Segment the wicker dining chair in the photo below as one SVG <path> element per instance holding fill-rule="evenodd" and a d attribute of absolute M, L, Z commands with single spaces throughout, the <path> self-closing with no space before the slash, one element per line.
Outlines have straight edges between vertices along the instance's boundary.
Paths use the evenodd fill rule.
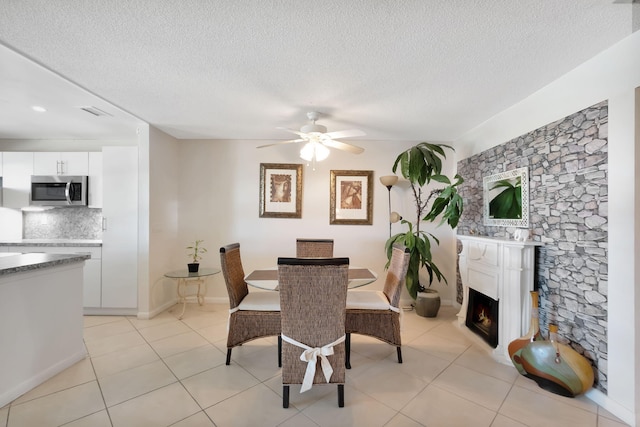
<path fill-rule="evenodd" d="M 281 325 L 279 296 L 277 292 L 257 292 L 249 293 L 241 260 L 239 243 L 234 243 L 220 248 L 220 256 L 221 268 L 225 281 L 229 297 L 230 309 L 228 328 L 226 366 L 230 364 L 232 348 L 257 338 L 272 336 L 278 336 L 278 366 L 281 366 L 281 344 L 280 331 Z"/>
<path fill-rule="evenodd" d="M 294 384 L 301 384 L 300 393 L 305 392 L 314 384 L 337 384 L 338 392 L 338 407 L 344 407 L 345 357 L 345 315 L 348 280 L 349 258 L 278 258 L 279 289 L 282 325 L 282 363 L 283 407 L 289 408 L 289 385 Z"/>
<path fill-rule="evenodd" d="M 408 267 L 410 255 L 408 248 L 402 245 L 394 244 L 392 251 L 392 256 L 386 277 L 383 291 L 363 290 L 349 290 L 347 297 L 346 324 L 346 368 L 351 369 L 350 362 L 351 334 L 353 333 L 371 336 L 396 347 L 398 363 L 402 363 L 399 301 Z"/>
<path fill-rule="evenodd" d="M 334 243 L 333 239 L 319 239 L 297 238 L 296 241 L 296 257 L 301 258 L 317 257 L 328 258 L 333 257 L 333 253 Z"/>

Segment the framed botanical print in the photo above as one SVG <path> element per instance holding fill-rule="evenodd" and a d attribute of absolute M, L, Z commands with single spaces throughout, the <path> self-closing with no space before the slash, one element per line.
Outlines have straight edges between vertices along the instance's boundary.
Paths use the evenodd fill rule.
<path fill-rule="evenodd" d="M 282 164 L 260 163 L 260 218 L 301 218 L 302 194 L 302 164 Z"/>
<path fill-rule="evenodd" d="M 373 192 L 372 183 L 373 171 L 335 170 L 330 170 L 330 224 L 371 225 L 372 223 Z"/>
<path fill-rule="evenodd" d="M 529 181 L 528 168 L 525 167 L 503 172 L 483 178 L 484 224 L 498 226 L 525 227 L 529 227 Z"/>

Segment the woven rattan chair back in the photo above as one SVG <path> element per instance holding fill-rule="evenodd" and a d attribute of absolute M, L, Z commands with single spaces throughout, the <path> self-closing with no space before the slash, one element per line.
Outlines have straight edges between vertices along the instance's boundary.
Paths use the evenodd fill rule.
<path fill-rule="evenodd" d="M 285 336 L 313 348 L 321 347 L 331 343 L 345 335 L 345 321 L 349 258 L 278 258 L 278 274 L 281 312 L 281 326 L 283 338 L 282 355 L 283 406 L 288 408 L 288 384 L 302 384 L 308 364 L 299 359 L 303 349 L 286 341 Z M 345 354 L 345 347 L 343 342 L 333 346 L 334 354 L 327 357 L 334 371 L 329 383 L 338 384 L 338 394 L 339 406 L 344 406 Z M 326 384 L 319 358 L 313 384 Z"/>
<path fill-rule="evenodd" d="M 220 248 L 220 256 L 221 268 L 225 281 L 229 297 L 230 311 L 228 325 L 226 366 L 230 364 L 231 360 L 232 348 L 238 346 L 255 339 L 270 336 L 278 336 L 278 366 L 281 366 L 280 355 L 281 340 L 280 336 L 280 310 L 265 311 L 259 310 L 243 310 L 238 308 L 242 301 L 249 296 L 248 286 L 245 280 L 240 254 L 240 243 L 234 243 Z"/>
<path fill-rule="evenodd" d="M 312 239 L 298 238 L 296 241 L 296 257 L 301 258 L 315 258 L 313 257 L 329 258 L 333 257 L 333 253 L 334 243 L 333 239 Z"/>
<path fill-rule="evenodd" d="M 230 308 L 232 309 L 238 306 L 242 300 L 248 293 L 248 289 L 247 284 L 243 277 L 245 277 L 240 254 L 240 243 L 234 243 L 220 248 L 220 258 L 221 268 L 229 296 Z"/>
<path fill-rule="evenodd" d="M 402 364 L 400 317 L 399 300 L 405 282 L 410 256 L 408 249 L 403 245 L 395 244 L 392 249 L 392 255 L 385 280 L 383 291 L 390 305 L 394 307 L 394 310 L 386 308 L 382 309 L 352 308 L 348 309 L 346 315 L 346 350 L 346 367 L 350 370 L 350 335 L 354 333 L 371 336 L 396 347 L 398 362 Z"/>
<path fill-rule="evenodd" d="M 390 304 L 395 307 L 399 307 L 399 303 L 402 289 L 404 285 L 409 263 L 410 254 L 404 245 L 395 244 L 392 249 L 392 255 L 385 280 L 383 291 L 389 300 Z"/>

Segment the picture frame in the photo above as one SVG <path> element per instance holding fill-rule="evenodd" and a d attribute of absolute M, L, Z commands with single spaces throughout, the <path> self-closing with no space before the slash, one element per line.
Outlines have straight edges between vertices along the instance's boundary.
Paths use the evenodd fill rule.
<path fill-rule="evenodd" d="M 484 177 L 483 180 L 484 224 L 488 225 L 512 227 L 529 227 L 529 176 L 527 167 L 524 167 Z"/>
<path fill-rule="evenodd" d="M 260 199 L 259 218 L 302 218 L 302 186 L 303 182 L 302 171 L 302 164 L 286 164 L 260 163 Z"/>
<path fill-rule="evenodd" d="M 330 170 L 330 224 L 359 225 L 372 225 L 373 199 L 373 189 L 372 185 L 373 171 L 337 170 Z"/>

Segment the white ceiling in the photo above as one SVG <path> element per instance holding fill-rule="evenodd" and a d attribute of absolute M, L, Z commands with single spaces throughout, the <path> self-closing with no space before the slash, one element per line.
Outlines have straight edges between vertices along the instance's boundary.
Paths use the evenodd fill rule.
<path fill-rule="evenodd" d="M 333 131 L 356 128 L 368 134 L 358 140 L 452 141 L 632 33 L 632 14 L 637 14 L 639 5 L 623 0 L 328 0 L 3 0 L 0 12 L 0 72 L 0 138 L 93 139 L 132 138 L 138 118 L 178 138 L 290 140 L 290 134 L 275 127 L 298 128 L 306 123 L 306 112 L 314 110 L 324 114 L 319 121 Z M 95 117 L 77 108 L 88 104 L 101 108 L 114 116 Z M 36 114 L 29 108 L 35 104 L 45 106 L 49 112 Z"/>

